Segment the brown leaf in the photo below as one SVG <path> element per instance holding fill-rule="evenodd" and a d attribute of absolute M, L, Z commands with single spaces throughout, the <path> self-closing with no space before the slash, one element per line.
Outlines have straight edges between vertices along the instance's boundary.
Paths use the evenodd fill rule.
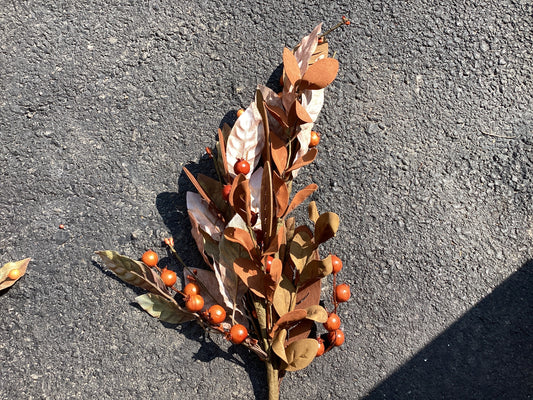
<path fill-rule="evenodd" d="M 216 240 L 219 240 L 222 234 L 224 227 L 223 221 L 209 208 L 207 203 L 202 198 L 199 194 L 191 192 L 187 192 L 186 199 L 188 212 L 193 214 L 199 227 L 206 232 Z"/>
<path fill-rule="evenodd" d="M 0 290 L 3 290 L 14 285 L 16 281 L 18 281 L 24 274 L 25 276 L 26 270 L 28 265 L 32 258 L 27 258 L 25 259 L 14 262 L 9 262 L 3 265 L 0 269 Z M 15 279 L 10 279 L 8 276 L 11 271 L 17 269 L 19 272 L 19 277 Z"/>
<path fill-rule="evenodd" d="M 306 308 L 314 305 L 319 304 L 321 295 L 321 281 L 320 279 L 313 282 L 309 282 L 309 283 L 298 288 L 296 299 L 296 304 L 295 308 Z"/>
<path fill-rule="evenodd" d="M 303 309 L 297 309 L 299 310 L 294 310 L 287 313 L 280 317 L 276 322 L 272 328 L 270 335 L 273 338 L 278 329 L 289 329 L 298 322 L 306 318 L 307 316 L 307 311 Z"/>
<path fill-rule="evenodd" d="M 308 206 L 308 211 L 309 219 L 315 224 L 319 217 L 319 215 L 315 201 L 311 201 Z"/>
<path fill-rule="evenodd" d="M 205 191 L 200 184 L 192 174 L 186 167 L 183 167 L 183 169 L 193 185 L 194 185 L 198 192 L 206 202 L 208 206 L 215 210 L 216 210 L 215 204 Z"/>
<path fill-rule="evenodd" d="M 275 309 L 279 316 L 282 316 L 291 310 L 291 304 L 292 296 L 295 294 L 296 290 L 294 286 L 288 278 L 283 275 L 280 282 L 274 293 L 273 300 L 274 309 Z"/>
<path fill-rule="evenodd" d="M 247 259 L 239 258 L 234 261 L 233 268 L 235 272 L 246 286 L 255 294 L 260 297 L 264 298 L 266 297 L 265 286 L 265 274 L 260 268 L 254 261 Z"/>
<path fill-rule="evenodd" d="M 212 266 L 211 262 L 207 256 L 205 251 L 204 238 L 199 227 L 199 225 L 193 213 L 189 209 L 188 213 L 191 224 L 191 233 L 199 251 L 207 265 Z"/>
<path fill-rule="evenodd" d="M 294 217 L 290 217 L 285 220 L 286 235 L 286 239 L 287 243 L 289 243 L 293 240 L 295 229 L 295 219 Z"/>
<path fill-rule="evenodd" d="M 296 98 L 290 108 L 288 114 L 288 123 L 289 127 L 293 127 L 295 125 L 301 125 L 305 123 L 309 123 L 313 122 L 310 116 L 300 102 Z"/>
<path fill-rule="evenodd" d="M 303 339 L 294 342 L 289 345 L 285 350 L 287 359 L 287 365 L 282 368 L 286 371 L 296 371 L 304 368 L 310 364 L 314 359 L 316 355 L 318 346 L 317 340 L 313 339 Z"/>
<path fill-rule="evenodd" d="M 294 209 L 304 201 L 313 193 L 318 189 L 318 185 L 317 185 L 313 183 L 307 186 L 296 194 L 290 204 L 285 214 L 286 215 L 293 211 Z"/>
<path fill-rule="evenodd" d="M 115 273 L 115 275 L 125 282 L 162 296 L 174 302 L 160 276 L 142 262 L 136 261 L 128 257 L 119 254 L 113 251 L 96 251 L 95 253 L 99 255 L 108 269 Z"/>
<path fill-rule="evenodd" d="M 332 273 L 333 270 L 331 258 L 331 254 L 330 256 L 323 260 L 312 260 L 306 264 L 302 271 L 301 271 L 298 283 L 298 286 L 302 285 L 302 286 L 309 282 L 322 278 Z"/>
<path fill-rule="evenodd" d="M 340 224 L 339 216 L 337 214 L 330 212 L 322 213 L 315 224 L 315 241 L 317 245 L 322 243 L 326 241 L 335 236 Z"/>
<path fill-rule="evenodd" d="M 194 275 L 201 289 L 201 294 L 204 298 L 204 308 L 207 309 L 213 305 L 216 304 L 223 306 L 225 306 L 225 302 L 223 297 L 219 289 L 219 284 L 215 272 L 202 269 L 196 269 Z M 231 309 L 226 307 L 224 308 Z"/>
<path fill-rule="evenodd" d="M 287 335 L 287 330 L 283 329 L 279 331 L 278 331 L 277 335 L 274 338 L 272 342 L 272 349 L 277 356 L 286 363 L 287 363 L 287 359 L 285 351 L 285 342 Z"/>
<path fill-rule="evenodd" d="M 219 162 L 219 166 L 221 164 L 224 171 L 224 175 L 227 181 L 229 177 L 227 161 L 226 156 L 226 148 L 225 141 L 227 137 L 227 135 L 225 138 L 223 131 L 220 129 L 218 129 L 218 134 L 217 151 L 220 158 Z M 225 124 L 226 125 L 229 129 L 229 125 Z M 228 134 L 229 136 L 229 131 Z"/>
<path fill-rule="evenodd" d="M 310 306 L 306 308 L 307 315 L 306 318 L 310 320 L 312 320 L 319 323 L 324 323 L 327 321 L 328 317 L 328 312 L 321 306 L 317 304 Z"/>
<path fill-rule="evenodd" d="M 300 168 L 313 162 L 317 155 L 318 150 L 316 148 L 312 148 L 304 155 L 300 158 L 296 159 L 292 166 L 288 169 L 287 168 L 286 173 L 296 170 Z"/>
<path fill-rule="evenodd" d="M 275 166 L 280 175 L 282 175 L 287 165 L 288 156 L 288 152 L 285 141 L 274 134 L 275 135 L 271 135 L 271 156 Z"/>
<path fill-rule="evenodd" d="M 278 230 L 276 234 L 272 239 L 268 248 L 263 251 L 263 255 L 270 255 L 278 253 L 280 250 L 281 246 L 285 244 L 285 229 L 284 225 L 278 225 Z"/>
<path fill-rule="evenodd" d="M 308 338 L 311 331 L 314 325 L 314 322 L 310 320 L 305 319 L 300 321 L 297 325 L 291 328 L 289 332 L 289 338 L 286 343 L 289 345 L 294 342 L 300 340 Z"/>
<path fill-rule="evenodd" d="M 299 66 L 301 75 L 305 74 L 309 64 L 310 59 L 315 51 L 318 43 L 318 37 L 321 31 L 322 23 L 319 23 L 309 35 L 303 38 L 300 44 L 294 52 L 294 54 Z"/>
<path fill-rule="evenodd" d="M 276 105 L 268 105 L 266 106 L 269 111 L 271 116 L 284 128 L 282 129 L 287 129 L 289 126 L 288 117 L 283 108 Z"/>
<path fill-rule="evenodd" d="M 213 202 L 217 210 L 221 212 L 224 217 L 229 209 L 228 204 L 225 200 L 222 193 L 223 186 L 219 181 L 207 176 L 203 174 L 198 174 L 197 179 L 198 182 L 205 192 Z"/>
<path fill-rule="evenodd" d="M 193 320 L 195 319 L 195 316 L 191 313 L 180 307 L 177 303 L 159 295 L 151 293 L 148 293 L 135 298 L 136 302 L 147 312 L 154 317 L 166 322 L 173 324 L 178 324 Z"/>
<path fill-rule="evenodd" d="M 333 58 L 326 58 L 317 61 L 310 66 L 302 78 L 299 88 L 302 90 L 308 89 L 315 90 L 324 88 L 330 84 L 336 78 L 339 68 L 339 64 L 337 60 Z"/>
<path fill-rule="evenodd" d="M 301 77 L 300 73 L 300 69 L 297 61 L 293 53 L 289 49 L 285 47 L 283 51 L 283 61 L 284 71 L 286 76 L 291 84 L 294 85 L 299 81 Z"/>
<path fill-rule="evenodd" d="M 313 243 L 311 235 L 305 231 L 300 231 L 295 233 L 294 237 L 290 244 L 290 257 L 294 264 L 297 270 L 301 273 L 308 262 L 309 259 L 312 255 L 315 248 Z"/>
<path fill-rule="evenodd" d="M 272 175 L 273 186 L 275 197 L 276 213 L 276 217 L 279 218 L 283 217 L 286 213 L 287 208 L 289 203 L 289 193 L 288 188 L 284 180 L 274 171 Z"/>
<path fill-rule="evenodd" d="M 261 213 L 260 213 L 262 228 L 264 235 L 264 243 L 267 248 L 269 244 L 273 233 L 274 204 L 273 191 L 272 173 L 270 161 L 266 160 L 264 167 L 261 185 Z"/>
<path fill-rule="evenodd" d="M 313 64 L 317 61 L 321 59 L 327 58 L 328 56 L 329 47 L 328 42 L 324 41 L 323 43 L 318 44 L 309 60 L 309 65 Z"/>
<path fill-rule="evenodd" d="M 264 136 L 263 156 L 262 154 L 263 159 L 270 159 L 270 150 L 271 152 L 270 143 L 270 132 L 268 114 L 261 90 L 258 88 L 256 91 L 256 99 L 255 103 L 259 112 L 261 116 L 263 127 Z"/>
<path fill-rule="evenodd" d="M 253 240 L 251 237 L 249 232 L 239 228 L 233 227 L 229 227 L 224 230 L 224 237 L 228 240 L 235 243 L 239 243 L 248 253 L 251 259 L 257 260 L 259 256 Z"/>
<path fill-rule="evenodd" d="M 239 174 L 234 180 L 232 185 L 232 189 L 230 193 L 229 200 L 230 205 L 231 205 L 236 213 L 240 215 L 242 219 L 246 222 L 248 226 L 251 226 L 251 197 L 250 193 L 249 182 L 243 174 Z"/>

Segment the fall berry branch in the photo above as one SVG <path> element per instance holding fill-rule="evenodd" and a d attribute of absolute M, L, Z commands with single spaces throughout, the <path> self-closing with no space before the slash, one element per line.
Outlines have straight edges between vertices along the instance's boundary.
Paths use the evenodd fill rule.
<path fill-rule="evenodd" d="M 234 344 L 243 344 L 258 355 L 266 364 L 270 400 L 279 399 L 279 384 L 286 373 L 304 368 L 318 356 L 345 342 L 337 309 L 339 304 L 349 299 L 351 293 L 347 284 L 337 285 L 337 274 L 342 270 L 342 262 L 335 254 L 320 258 L 319 246 L 336 235 L 339 225 L 339 216 L 330 212 L 319 214 L 315 202 L 309 202 L 308 213 L 312 228 L 306 225 L 296 226 L 295 218 L 288 216 L 317 190 L 317 184 L 311 184 L 291 196 L 292 182 L 301 168 L 313 162 L 317 156 L 320 136 L 312 129 L 324 102 L 324 89 L 336 79 L 339 63 L 335 58 L 328 57 L 328 44 L 320 24 L 292 50 L 283 49 L 282 93 L 277 93 L 264 85 L 257 88 L 254 100 L 246 110 L 240 110 L 233 128 L 225 124 L 218 132 L 218 141 L 214 149 L 205 148 L 214 163 L 218 180 L 201 174 L 195 177 L 184 167 L 185 172 L 198 192 L 187 192 L 187 208 L 192 227 L 191 232 L 199 250 L 210 270 L 187 267 L 175 249 L 172 237 L 164 239 L 168 249 L 183 266 L 188 282 L 183 289 L 176 288 L 177 274 L 166 268 L 159 270 L 157 253 L 149 250 L 137 261 L 112 251 L 97 252 L 109 269 L 126 282 L 140 287 L 149 292 L 136 298 L 143 309 L 156 318 L 176 324 L 194 320 L 207 330 L 222 335 Z M 328 312 L 320 303 L 321 281 L 333 274 L 332 312 Z M 316 338 L 315 323 L 322 323 L 327 333 Z M 345 17 L 335 28 L 350 23 Z"/>

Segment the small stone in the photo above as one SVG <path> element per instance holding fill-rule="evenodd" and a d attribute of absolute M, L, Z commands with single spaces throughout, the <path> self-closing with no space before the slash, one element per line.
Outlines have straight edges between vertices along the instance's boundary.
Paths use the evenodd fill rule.
<path fill-rule="evenodd" d="M 118 41 L 118 39 L 114 37 L 110 37 L 108 40 L 110 44 L 116 44 Z"/>
<path fill-rule="evenodd" d="M 370 122 L 365 125 L 365 132 L 368 134 L 376 134 L 380 132 L 381 130 L 378 125 L 378 124 L 371 122 Z"/>
<path fill-rule="evenodd" d="M 61 245 L 67 242 L 67 241 L 70 237 L 69 233 L 68 232 L 64 230 L 60 230 L 55 234 L 54 239 L 56 243 L 56 244 Z"/>
<path fill-rule="evenodd" d="M 481 51 L 485 52 L 489 50 L 490 50 L 490 46 L 486 41 L 482 41 L 480 45 L 480 47 Z"/>

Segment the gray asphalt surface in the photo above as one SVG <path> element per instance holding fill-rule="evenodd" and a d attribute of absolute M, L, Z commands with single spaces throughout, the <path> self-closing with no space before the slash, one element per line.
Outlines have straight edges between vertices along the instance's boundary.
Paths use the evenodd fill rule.
<path fill-rule="evenodd" d="M 15 1 L 0 0 L 0 263 L 32 257 L 27 276 L 0 296 L 0 399 L 263 399 L 267 391 L 263 365 L 252 355 L 217 338 L 202 339 L 202 331 L 193 324 L 175 328 L 150 317 L 133 303 L 138 292 L 117 280 L 95 263 L 94 250 L 112 249 L 136 258 L 151 247 L 164 257 L 161 239 L 173 233 L 180 253 L 190 265 L 201 265 L 185 210 L 185 191 L 193 189 L 180 169 L 186 164 L 193 172 L 213 173 L 203 148 L 214 143 L 216 130 L 222 122 L 234 122 L 236 109 L 250 104 L 256 84 L 277 80 L 283 45 L 293 46 L 320 21 L 331 27 L 343 15 L 349 15 L 353 24 L 331 36 L 330 45 L 340 62 L 339 77 L 326 92 L 326 102 L 316 128 L 323 134 L 317 161 L 298 176 L 300 186 L 316 181 L 320 188 L 314 197 L 320 210 L 338 212 L 342 222 L 338 237 L 323 250 L 337 253 L 345 262 L 342 279 L 352 286 L 352 299 L 340 311 L 346 336 L 345 345 L 282 381 L 281 394 L 286 399 L 533 399 L 533 32 L 533 8 L 530 1 L 428 1 L 275 2 L 169 1 Z"/>

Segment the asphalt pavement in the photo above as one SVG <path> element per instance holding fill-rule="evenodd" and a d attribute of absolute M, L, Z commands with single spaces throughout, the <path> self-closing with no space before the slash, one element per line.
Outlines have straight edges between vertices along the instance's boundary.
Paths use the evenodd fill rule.
<path fill-rule="evenodd" d="M 342 221 L 337 237 L 323 249 L 341 256 L 345 266 L 339 279 L 351 285 L 352 297 L 339 311 L 346 337 L 345 345 L 283 379 L 281 399 L 533 399 L 533 5 L 529 0 L 429 1 L 250 1 L 90 0 L 84 1 L 0 0 L 0 263 L 32 257 L 26 276 L 0 295 L 0 399 L 263 399 L 266 394 L 265 369 L 256 356 L 217 337 L 205 337 L 197 325 L 170 326 L 147 315 L 133 301 L 140 292 L 116 279 L 98 263 L 93 251 L 109 249 L 137 258 L 150 247 L 166 258 L 161 239 L 173 234 L 178 251 L 189 265 L 203 265 L 189 230 L 184 193 L 194 189 L 182 171 L 184 165 L 194 173 L 215 174 L 204 148 L 213 145 L 219 125 L 234 122 L 237 110 L 250 104 L 257 84 L 277 85 L 284 46 L 292 47 L 321 21 L 331 27 L 345 14 L 353 23 L 331 35 L 329 43 L 341 65 L 337 79 L 326 91 L 326 101 L 316 126 L 322 137 L 316 162 L 299 173 L 297 187 L 316 182 L 320 188 L 313 196 L 320 211 L 338 212 Z M 179 272 L 179 266 L 168 257 L 162 261 Z M 306 208 L 297 214 L 303 224 Z"/>

